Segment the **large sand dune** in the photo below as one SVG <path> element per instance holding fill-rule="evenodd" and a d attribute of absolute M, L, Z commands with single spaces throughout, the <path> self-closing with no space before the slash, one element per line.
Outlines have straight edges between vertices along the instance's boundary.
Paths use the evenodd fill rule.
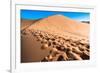
<path fill-rule="evenodd" d="M 42 21 L 37 22 L 33 25 L 30 27 L 28 28 L 32 30 L 33 29 L 39 30 L 50 31 L 51 33 L 51 31 L 56 33 L 59 32 L 61 34 L 65 34 L 66 36 L 66 32 L 67 32 L 78 35 L 88 37 L 89 31 L 89 25 L 88 24 L 79 22 L 68 18 L 61 15 L 53 15 L 55 16 L 51 16 L 47 18 L 40 20 Z"/>
<path fill-rule="evenodd" d="M 61 15 L 55 15 L 53 16 L 49 16 L 49 17 L 33 22 L 35 21 L 29 21 L 25 20 L 21 21 L 22 26 L 21 29 L 21 61 L 24 62 L 29 62 L 50 61 L 56 61 L 78 60 L 85 60 L 89 59 L 90 56 L 89 55 L 90 52 L 88 51 L 90 50 L 89 43 L 89 24 L 84 23 L 77 21 L 71 19 Z"/>

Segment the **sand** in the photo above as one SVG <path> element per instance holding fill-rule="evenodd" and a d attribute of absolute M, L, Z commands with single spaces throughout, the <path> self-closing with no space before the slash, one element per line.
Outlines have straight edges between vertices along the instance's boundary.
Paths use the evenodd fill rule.
<path fill-rule="evenodd" d="M 53 15 L 55 16 L 50 16 L 46 18 L 42 19 L 38 21 L 32 22 L 34 21 L 30 21 L 24 20 L 20 22 L 23 23 L 21 27 L 21 61 L 22 63 L 33 62 L 40 62 L 57 61 L 63 61 L 80 60 L 89 60 L 90 58 L 90 53 L 89 36 L 89 24 L 80 22 L 78 21 L 73 20 L 67 17 L 60 15 Z"/>

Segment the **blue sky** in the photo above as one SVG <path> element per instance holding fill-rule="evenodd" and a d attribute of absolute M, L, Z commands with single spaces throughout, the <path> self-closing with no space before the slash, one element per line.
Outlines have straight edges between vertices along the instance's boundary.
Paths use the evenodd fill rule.
<path fill-rule="evenodd" d="M 55 11 L 50 11 L 36 10 L 21 10 L 20 15 L 22 20 L 23 19 L 34 20 L 43 18 L 54 15 L 59 14 L 63 15 L 72 19 L 74 19 L 80 21 L 89 21 L 90 19 L 90 13 L 82 12 L 69 12 Z"/>

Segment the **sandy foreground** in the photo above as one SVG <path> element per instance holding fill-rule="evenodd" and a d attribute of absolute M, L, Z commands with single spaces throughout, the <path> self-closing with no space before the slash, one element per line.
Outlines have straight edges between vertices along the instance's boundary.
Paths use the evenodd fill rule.
<path fill-rule="evenodd" d="M 61 15 L 53 15 L 55 16 L 50 16 L 46 18 L 39 20 L 35 21 L 29 20 L 21 20 L 21 61 L 22 63 L 35 62 L 40 62 L 57 61 L 64 61 L 81 60 L 89 60 L 90 56 L 90 52 L 89 37 L 89 24 L 85 23 L 82 23 L 71 19 L 63 16 Z"/>

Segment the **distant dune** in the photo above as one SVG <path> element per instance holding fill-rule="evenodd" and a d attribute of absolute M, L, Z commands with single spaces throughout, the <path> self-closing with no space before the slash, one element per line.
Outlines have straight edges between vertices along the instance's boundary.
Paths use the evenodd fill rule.
<path fill-rule="evenodd" d="M 31 62 L 48 61 L 52 61 L 73 60 L 84 60 L 89 59 L 89 49 L 90 51 L 89 42 L 89 24 L 76 21 L 62 15 L 54 15 L 46 18 L 34 21 L 35 20 L 21 20 L 21 61 L 24 62 Z M 43 48 L 47 50 L 43 50 L 40 48 Z M 53 54 L 58 53 L 55 55 Z M 49 52 L 52 51 L 51 53 Z"/>
<path fill-rule="evenodd" d="M 25 29 L 34 23 L 40 20 L 33 20 L 21 19 L 21 30 L 24 30 Z"/>
<path fill-rule="evenodd" d="M 90 21 L 81 21 L 81 22 L 90 24 Z"/>

